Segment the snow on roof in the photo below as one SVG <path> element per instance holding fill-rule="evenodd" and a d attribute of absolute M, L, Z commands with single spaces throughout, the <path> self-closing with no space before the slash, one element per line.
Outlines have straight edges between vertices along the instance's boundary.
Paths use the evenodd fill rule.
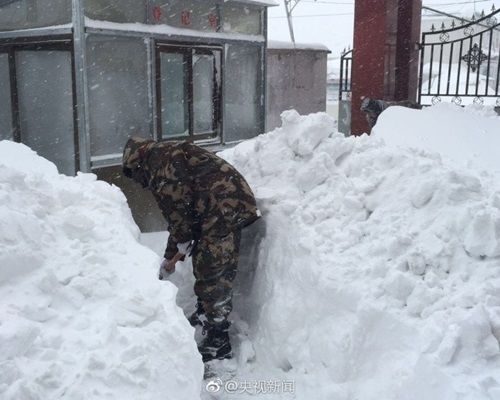
<path fill-rule="evenodd" d="M 71 33 L 71 29 L 73 28 L 72 22 L 67 24 L 53 25 L 49 26 L 32 28 L 25 28 L 16 30 L 2 31 L 0 33 L 0 38 L 20 37 L 40 36 L 52 34 L 64 34 Z"/>
<path fill-rule="evenodd" d="M 279 6 L 277 5 L 279 4 L 272 0 L 225 0 L 225 2 L 235 2 L 253 4 L 265 6 Z"/>
<path fill-rule="evenodd" d="M 212 38 L 222 38 L 234 40 L 242 40 L 262 43 L 264 40 L 264 35 L 253 35 L 238 33 L 229 33 L 205 31 L 199 31 L 190 29 L 173 27 L 166 25 L 152 25 L 140 23 L 119 23 L 95 20 L 85 17 L 85 26 L 94 29 L 111 30 L 133 32 L 144 34 L 159 34 L 177 36 Z"/>
<path fill-rule="evenodd" d="M 331 52 L 328 47 L 322 44 L 316 43 L 297 43 L 281 41 L 268 41 L 267 48 L 277 50 L 285 49 L 308 50 L 320 51 Z"/>

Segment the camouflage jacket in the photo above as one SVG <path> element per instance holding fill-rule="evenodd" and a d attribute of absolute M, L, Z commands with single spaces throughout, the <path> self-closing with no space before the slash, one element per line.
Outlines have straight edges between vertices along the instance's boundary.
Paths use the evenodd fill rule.
<path fill-rule="evenodd" d="M 233 230 L 240 229 L 256 220 L 259 215 L 252 190 L 239 172 L 231 165 L 211 152 L 185 141 L 168 141 L 156 142 L 137 138 L 136 149 L 140 155 L 133 164 L 142 169 L 148 181 L 148 186 L 156 200 L 162 213 L 168 224 L 169 236 L 165 257 L 171 259 L 177 252 L 177 244 L 196 239 L 203 233 L 209 232 L 213 235 L 223 237 Z M 124 165 L 127 165 L 127 152 L 124 152 Z M 128 160 L 134 159 L 135 154 L 129 154 Z"/>

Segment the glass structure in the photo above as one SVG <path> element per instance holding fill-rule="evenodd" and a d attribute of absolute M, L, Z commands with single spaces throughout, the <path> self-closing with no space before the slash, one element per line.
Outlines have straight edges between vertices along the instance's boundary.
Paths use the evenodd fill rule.
<path fill-rule="evenodd" d="M 137 135 L 159 139 L 186 139 L 208 147 L 215 147 L 253 137 L 264 132 L 264 86 L 267 2 L 242 0 L 53 0 L 49 3 L 41 0 L 0 0 L 0 136 L 0 140 L 12 140 L 24 143 L 55 164 L 61 173 L 72 175 L 79 171 L 86 172 L 119 164 L 124 143 L 130 136 Z"/>

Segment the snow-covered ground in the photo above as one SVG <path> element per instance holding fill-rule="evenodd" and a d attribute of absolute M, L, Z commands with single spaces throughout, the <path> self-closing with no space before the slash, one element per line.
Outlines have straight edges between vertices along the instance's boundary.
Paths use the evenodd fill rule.
<path fill-rule="evenodd" d="M 235 359 L 214 364 L 217 376 L 203 381 L 201 359 L 196 353 L 195 337 L 200 337 L 185 321 L 175 301 L 189 314 L 193 306 L 191 262 L 180 263 L 170 282 L 158 282 L 156 272 L 167 234 L 140 235 L 120 191 L 86 173 L 73 178 L 58 175 L 52 165 L 21 145 L 0 141 L 0 398 L 5 399 L 242 399 L 246 398 L 344 400 L 499 400 L 500 392 L 500 159 L 494 154 L 499 147 L 500 120 L 492 110 L 441 104 L 420 111 L 391 107 L 381 115 L 371 137 L 347 137 L 333 131 L 333 120 L 323 113 L 303 117 L 292 111 L 283 113 L 283 126 L 220 154 L 240 170 L 254 189 L 264 216 L 255 237 L 245 239 L 231 334 L 235 350 Z"/>

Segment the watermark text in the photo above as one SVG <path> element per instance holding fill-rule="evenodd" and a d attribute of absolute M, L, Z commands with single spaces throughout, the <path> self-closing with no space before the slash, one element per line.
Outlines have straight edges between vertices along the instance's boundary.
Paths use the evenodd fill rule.
<path fill-rule="evenodd" d="M 206 389 L 208 392 L 215 393 L 223 390 L 227 393 L 232 394 L 241 394 L 245 393 L 252 394 L 284 394 L 286 393 L 295 394 L 295 382 L 288 380 L 256 380 L 252 381 L 246 380 L 239 381 L 231 380 L 224 382 L 220 379 L 215 379 L 207 382 Z"/>

